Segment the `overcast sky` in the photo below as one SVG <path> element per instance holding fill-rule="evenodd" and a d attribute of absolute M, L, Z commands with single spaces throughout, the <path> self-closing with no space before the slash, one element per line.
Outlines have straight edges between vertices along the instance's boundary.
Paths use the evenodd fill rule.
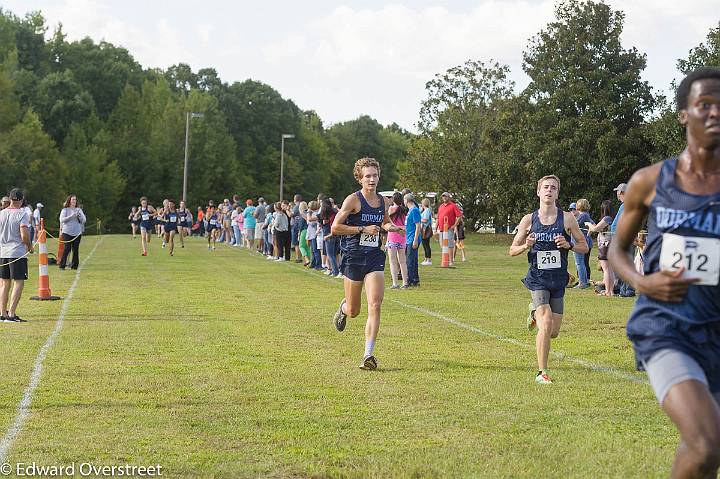
<path fill-rule="evenodd" d="M 204 67 L 214 67 L 225 83 L 251 78 L 269 84 L 304 109 L 315 109 L 327 124 L 349 120 L 367 113 L 385 125 L 394 122 L 413 131 L 426 83 L 436 74 L 470 59 L 496 60 L 509 65 L 519 89 L 529 82 L 521 69 L 522 53 L 529 39 L 552 20 L 553 0 L 421 0 L 388 2 L 379 0 L 348 1 L 312 0 L 225 0 L 4 0 L 1 7 L 21 16 L 32 10 L 42 10 L 52 31 L 60 21 L 70 40 L 88 37 L 124 46 L 145 67 L 165 68 L 179 62 L 189 63 L 194 71 Z M 634 46 L 647 55 L 648 65 L 644 77 L 658 90 L 666 91 L 672 79 L 677 77 L 676 59 L 685 57 L 689 49 L 704 41 L 710 29 L 717 26 L 720 19 L 720 0 L 609 0 L 610 5 L 627 13 L 623 39 L 624 47 Z"/>

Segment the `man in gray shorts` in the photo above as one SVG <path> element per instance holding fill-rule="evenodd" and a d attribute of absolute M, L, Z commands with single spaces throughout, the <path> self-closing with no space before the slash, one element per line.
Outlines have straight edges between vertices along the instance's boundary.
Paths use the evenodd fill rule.
<path fill-rule="evenodd" d="M 677 88 L 676 103 L 680 122 L 686 134 L 687 144 L 681 154 L 636 171 L 629 182 L 624 197 L 624 209 L 608 251 L 608 258 L 614 271 L 639 295 L 626 326 L 627 335 L 633 345 L 637 368 L 645 370 L 662 409 L 676 427 L 680 437 L 670 476 L 674 478 L 715 478 L 720 468 L 720 227 L 720 81 L 720 68 L 704 67 L 689 73 Z M 644 274 L 639 273 L 627 253 L 645 222 L 647 216 L 647 241 L 643 252 Z"/>
<path fill-rule="evenodd" d="M 568 252 L 588 253 L 588 246 L 573 214 L 562 210 L 556 206 L 561 181 L 553 174 L 542 178 L 538 181 L 536 193 L 540 200 L 539 209 L 523 217 L 509 251 L 510 256 L 516 256 L 527 252 L 529 267 L 528 272 L 523 282 L 531 293 L 531 313 L 528 323 L 528 329 L 533 330 L 537 325 L 536 349 L 538 365 L 538 372 L 534 380 L 539 384 L 552 384 L 547 368 L 551 340 L 559 335 L 563 312 L 563 300 L 568 279 L 567 264 Z"/>

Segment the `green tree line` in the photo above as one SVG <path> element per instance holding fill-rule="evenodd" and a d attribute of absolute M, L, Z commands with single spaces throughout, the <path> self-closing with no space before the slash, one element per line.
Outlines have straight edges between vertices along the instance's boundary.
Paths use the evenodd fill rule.
<path fill-rule="evenodd" d="M 90 222 L 101 219 L 106 230 L 123 231 L 130 207 L 144 194 L 156 205 L 164 198 L 179 199 L 182 193 L 186 113 L 195 112 L 203 115 L 191 121 L 189 141 L 188 206 L 193 208 L 237 193 L 242 197 L 277 199 L 279 195 L 280 139 L 285 132 L 296 136 L 285 144 L 285 198 L 297 193 L 311 198 L 322 192 L 340 198 L 356 187 L 349 173 L 357 157 L 372 156 L 381 159 L 384 168 L 380 188 L 389 189 L 398 181 L 397 164 L 406 161 L 412 135 L 394 124 L 385 127 L 367 115 L 326 128 L 315 111 L 303 111 L 268 85 L 251 80 L 229 84 L 222 81 L 212 67 L 193 72 L 189 66 L 181 63 L 164 70 L 143 68 L 126 49 L 104 42 L 97 43 L 89 38 L 69 42 L 60 25 L 51 34 L 41 13 L 32 13 L 21 18 L 0 8 L 0 186 L 6 191 L 15 186 L 22 187 L 32 202 L 43 202 L 49 227 L 57 227 L 59 210 L 67 194 L 76 194 L 83 205 Z"/>
<path fill-rule="evenodd" d="M 357 157 L 376 156 L 382 163 L 381 190 L 407 186 L 417 191 L 452 191 L 473 225 L 514 223 L 536 203 L 533 181 L 550 172 L 562 177 L 561 200 L 564 204 L 582 197 L 588 198 L 596 214 L 601 201 L 612 197 L 612 188 L 641 167 L 679 153 L 685 142 L 673 103 L 640 78 L 647 64 L 645 55 L 620 43 L 625 15 L 599 0 L 558 0 L 554 19 L 530 40 L 523 54 L 523 68 L 531 82 L 520 92 L 509 79 L 510 68 L 492 60 L 470 60 L 435 76 L 427 84 L 414 136 L 395 124 L 384 126 L 368 116 L 326 127 L 317 112 L 302 110 L 270 86 L 251 79 L 230 84 L 222 81 L 213 67 L 195 71 L 182 63 L 163 70 L 143 68 L 126 49 L 90 38 L 69 42 L 60 25 L 51 34 L 40 12 L 20 18 L 0 8 L 0 176 L 3 189 L 21 185 L 33 202 L 43 201 L 51 226 L 56 226 L 59 207 L 68 193 L 77 193 L 91 221 L 99 217 L 109 230 L 123 230 L 128 210 L 144 194 L 156 203 L 167 196 L 178 199 L 182 192 L 185 122 L 187 112 L 203 113 L 190 125 L 188 206 L 192 208 L 233 194 L 277 200 L 280 163 L 280 136 L 286 132 L 296 136 L 285 144 L 285 197 L 298 192 L 309 198 L 322 191 L 339 199 L 357 187 L 349 171 Z M 720 23 L 676 65 L 682 75 L 702 65 L 720 66 Z"/>
<path fill-rule="evenodd" d="M 625 15 L 601 1 L 562 0 L 555 5 L 555 19 L 530 40 L 523 55 L 523 69 L 530 79 L 529 85 L 519 93 L 508 77 L 510 68 L 496 62 L 470 61 L 439 74 L 427 84 L 418 124 L 419 134 L 412 142 L 408 161 L 401 164 L 401 183 L 422 191 L 453 191 L 464 207 L 465 214 L 475 225 L 490 224 L 503 229 L 507 223 L 516 224 L 525 212 L 536 208 L 535 181 L 546 174 L 557 174 L 562 180 L 560 196 L 564 207 L 579 198 L 588 198 L 596 215 L 599 211 L 600 202 L 614 197 L 612 190 L 618 183 L 626 182 L 636 169 L 678 154 L 684 146 L 684 132 L 679 123 L 673 101 L 654 91 L 641 77 L 647 58 L 635 48 L 625 48 L 620 42 Z M 706 40 L 677 62 L 678 73 L 685 74 L 701 66 L 720 66 L 720 23 L 707 34 Z"/>

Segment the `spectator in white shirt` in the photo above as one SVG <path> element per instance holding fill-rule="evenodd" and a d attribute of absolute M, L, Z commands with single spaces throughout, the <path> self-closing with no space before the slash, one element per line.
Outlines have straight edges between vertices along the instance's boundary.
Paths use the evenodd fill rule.
<path fill-rule="evenodd" d="M 71 269 L 78 269 L 79 263 L 79 246 L 86 221 L 85 215 L 78 203 L 76 195 L 70 195 L 66 200 L 63 208 L 60 214 L 60 220 L 62 232 L 61 236 L 61 240 L 65 242 L 65 247 L 59 265 L 60 270 L 64 270 L 66 266 L 68 256 L 71 249 L 73 254 L 71 265 Z"/>

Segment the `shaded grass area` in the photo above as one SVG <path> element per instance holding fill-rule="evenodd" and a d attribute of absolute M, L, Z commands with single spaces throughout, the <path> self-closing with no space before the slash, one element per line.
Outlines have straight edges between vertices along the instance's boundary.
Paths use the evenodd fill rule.
<path fill-rule="evenodd" d="M 655 403 L 649 385 L 590 370 L 570 360 L 551 361 L 556 383 L 548 388 L 534 384 L 534 337 L 523 328 L 529 296 L 519 281 L 527 267 L 523 259 L 506 257 L 508 236 L 473 236 L 468 241 L 469 261 L 452 270 L 421 266 L 421 289 L 387 292 L 377 352 L 381 369 L 373 374 L 357 369 L 362 353 L 365 308 L 340 334 L 331 326 L 331 317 L 342 295 L 342 283 L 291 264 L 276 264 L 243 250 L 223 247 L 211 253 L 201 240 L 192 240 L 171 259 L 154 239 L 148 258 L 139 256 L 139 243 L 126 236 L 107 236 L 83 271 L 59 338 L 47 357 L 30 418 L 11 451 L 11 462 L 163 465 L 164 477 L 664 477 L 668 470 L 678 437 Z M 558 351 L 634 375 L 632 353 L 622 328 L 632 304 L 628 299 L 598 297 L 587 291 L 568 291 L 565 324 L 553 347 Z M 11 423 L 38 351 L 54 326 L 61 304 L 23 301 L 20 309 L 31 322 L 26 325 L 0 325 L 0 349 L 9 372 L 0 379 L 0 424 L 4 430 Z M 519 342 L 502 342 L 410 308 L 423 308 L 483 331 Z M 52 269 L 53 293 L 65 294 L 73 275 Z M 82 252 L 89 252 L 94 238 L 85 239 Z"/>

